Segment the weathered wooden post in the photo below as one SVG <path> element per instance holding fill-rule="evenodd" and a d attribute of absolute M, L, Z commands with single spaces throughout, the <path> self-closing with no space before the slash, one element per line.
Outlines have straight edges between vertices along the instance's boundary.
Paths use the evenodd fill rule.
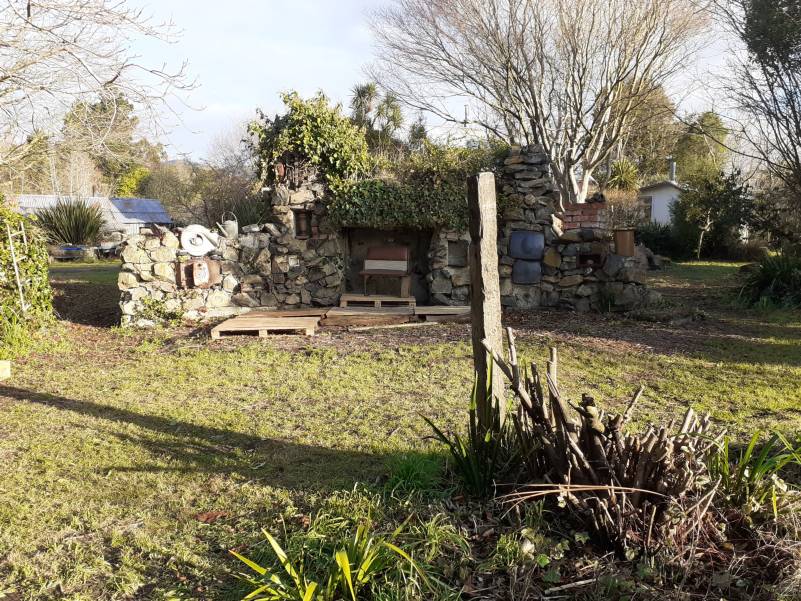
<path fill-rule="evenodd" d="M 486 339 L 495 351 L 502 353 L 502 337 L 500 291 L 497 243 L 497 215 L 495 181 L 493 173 L 484 172 L 468 179 L 470 254 L 472 341 L 474 364 L 477 375 L 477 413 L 480 430 L 485 431 L 492 427 L 492 416 L 493 398 L 500 403 L 502 421 L 505 416 L 505 402 L 503 384 L 500 372 L 494 368 L 490 392 L 488 396 L 487 376 L 489 372 L 488 355 L 481 341 Z"/>

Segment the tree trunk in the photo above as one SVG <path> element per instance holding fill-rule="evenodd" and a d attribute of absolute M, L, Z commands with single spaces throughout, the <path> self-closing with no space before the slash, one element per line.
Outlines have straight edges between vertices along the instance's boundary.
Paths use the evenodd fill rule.
<path fill-rule="evenodd" d="M 710 231 L 713 223 L 709 215 L 707 215 L 706 222 L 701 228 L 698 244 L 696 252 L 696 259 L 699 260 L 701 259 L 701 254 L 703 242 L 706 233 Z"/>

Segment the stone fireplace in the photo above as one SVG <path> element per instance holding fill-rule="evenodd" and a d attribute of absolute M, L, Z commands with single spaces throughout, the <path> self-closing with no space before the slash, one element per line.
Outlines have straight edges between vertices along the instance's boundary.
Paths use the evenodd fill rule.
<path fill-rule="evenodd" d="M 270 221 L 264 225 L 245 226 L 237 238 L 222 238 L 208 259 L 219 262 L 219 280 L 204 288 L 188 287 L 175 277 L 192 258 L 182 253 L 175 235 L 164 231 L 146 231 L 129 239 L 122 253 L 123 266 L 119 278 L 123 324 L 147 325 L 166 315 L 199 320 L 233 315 L 257 308 L 294 308 L 335 305 L 343 291 L 362 292 L 362 282 L 358 275 L 370 245 L 397 244 L 410 248 L 412 272 L 412 293 L 420 304 L 468 305 L 471 283 L 468 263 L 469 233 L 443 229 L 434 231 L 339 228 L 328 218 L 327 205 L 331 192 L 317 171 L 305 165 L 302 170 L 288 166 L 282 170 L 289 175 L 270 192 Z M 556 193 L 548 171 L 547 158 L 539 148 L 513 148 L 497 171 L 499 210 L 498 244 L 502 302 L 505 307 L 524 309 L 556 307 L 582 312 L 597 309 L 627 310 L 652 301 L 657 297 L 644 286 L 645 264 L 636 258 L 616 255 L 611 234 L 605 227 L 603 202 L 570 206 L 560 213 L 555 206 Z M 371 281 L 371 293 L 398 294 L 396 279 Z"/>

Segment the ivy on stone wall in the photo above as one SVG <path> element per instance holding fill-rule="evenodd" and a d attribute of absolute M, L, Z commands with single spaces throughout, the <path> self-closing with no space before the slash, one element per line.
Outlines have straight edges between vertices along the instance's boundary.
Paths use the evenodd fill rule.
<path fill-rule="evenodd" d="M 357 182 L 349 182 L 338 187 L 329 206 L 329 214 L 336 224 L 348 227 L 368 227 L 380 229 L 400 228 L 433 229 L 444 227 L 450 229 L 465 229 L 467 224 L 467 211 L 466 190 L 464 185 L 445 181 L 436 186 L 423 186 L 379 179 L 370 179 Z"/>
<path fill-rule="evenodd" d="M 466 195 L 466 181 L 468 177 L 484 170 L 493 170 L 506 150 L 505 145 L 483 144 L 468 147 L 429 143 L 421 149 L 410 153 L 387 166 L 384 176 L 355 182 L 335 182 L 332 188 L 334 197 L 329 208 L 333 220 L 343 226 L 355 226 L 387 229 L 396 227 L 430 229 L 444 228 L 462 230 L 467 228 L 468 214 Z M 503 207 L 503 198 L 498 202 Z"/>
<path fill-rule="evenodd" d="M 260 112 L 260 118 L 249 126 L 259 163 L 259 174 L 263 182 L 273 183 L 275 179 L 275 165 L 279 162 L 310 162 L 324 175 L 330 189 L 329 210 L 333 222 L 340 226 L 380 228 L 465 229 L 467 225 L 466 178 L 483 170 L 494 169 L 507 149 L 506 145 L 484 141 L 467 146 L 427 143 L 416 152 L 400 147 L 393 158 L 370 156 L 364 130 L 342 114 L 339 106 L 331 106 L 323 93 L 304 100 L 295 91 L 281 96 L 287 108 L 286 114 L 270 119 Z"/>
<path fill-rule="evenodd" d="M 52 317 L 52 292 L 49 282 L 48 265 L 49 261 L 45 238 L 33 220 L 26 218 L 15 212 L 5 205 L 0 196 L 0 358 L 11 358 L 27 345 L 32 330 L 40 326 Z M 15 238 L 15 249 L 18 255 L 24 257 L 17 263 L 21 280 L 25 281 L 24 293 L 26 302 L 31 306 L 27 312 L 22 312 L 9 242 L 7 226 L 15 233 L 24 222 L 29 248 L 25 251 L 21 240 Z"/>

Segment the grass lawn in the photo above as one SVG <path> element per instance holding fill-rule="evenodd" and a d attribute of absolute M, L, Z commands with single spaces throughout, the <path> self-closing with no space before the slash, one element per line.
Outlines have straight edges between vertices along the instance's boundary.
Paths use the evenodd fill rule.
<path fill-rule="evenodd" d="M 317 507 L 336 491 L 380 487 L 394 457 L 434 452 L 421 413 L 447 427 L 462 427 L 471 383 L 469 325 L 447 324 L 426 328 L 364 332 L 326 331 L 314 338 L 227 339 L 213 344 L 202 333 L 185 328 L 131 333 L 108 326 L 115 320 L 115 272 L 107 264 L 54 266 L 52 271 L 62 323 L 52 334 L 54 351 L 38 353 L 15 363 L 15 377 L 0 384 L 0 539 L 0 591 L 12 599 L 225 599 L 231 582 L 228 549 L 254 543 L 261 528 Z M 519 331 L 519 347 L 525 361 L 544 361 L 549 344 L 560 348 L 560 382 L 572 398 L 589 391 L 607 407 L 620 407 L 641 382 L 648 387 L 637 418 L 642 421 L 678 416 L 689 405 L 706 412 L 740 436 L 756 428 L 775 427 L 794 434 L 801 430 L 801 313 L 762 313 L 737 309 L 731 302 L 737 264 L 688 262 L 652 278 L 670 308 L 656 320 L 548 312 L 508 315 L 505 320 Z"/>

